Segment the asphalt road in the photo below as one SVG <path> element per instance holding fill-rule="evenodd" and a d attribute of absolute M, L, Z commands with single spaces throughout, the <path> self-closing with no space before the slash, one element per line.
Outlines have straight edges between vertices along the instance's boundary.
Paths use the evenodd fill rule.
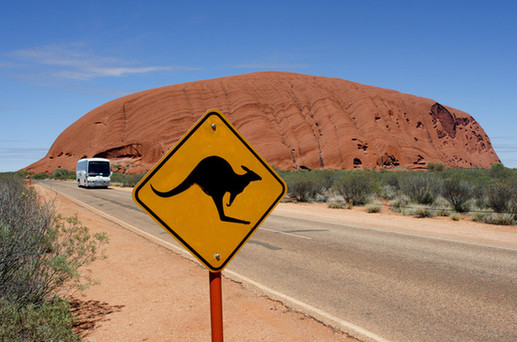
<path fill-rule="evenodd" d="M 279 215 L 273 212 L 223 272 L 240 275 L 280 296 L 284 296 L 298 304 L 294 306 L 337 328 L 358 331 L 364 340 L 391 341 L 517 341 L 517 249 L 446 239 L 441 239 L 336 223 L 320 222 Z M 134 204 L 130 192 L 116 189 L 79 189 L 72 183 L 45 181 L 46 185 L 162 239 L 175 244 L 175 240 Z"/>

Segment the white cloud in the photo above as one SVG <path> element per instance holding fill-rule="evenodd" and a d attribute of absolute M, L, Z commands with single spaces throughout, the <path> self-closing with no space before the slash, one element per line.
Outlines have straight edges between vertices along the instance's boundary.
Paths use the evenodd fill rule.
<path fill-rule="evenodd" d="M 22 157 L 31 157 L 35 155 L 39 155 L 43 153 L 47 153 L 48 149 L 43 148 L 39 148 L 17 147 L 0 147 L 0 158 L 13 157 L 21 158 Z"/>
<path fill-rule="evenodd" d="M 13 51 L 7 54 L 14 60 L 9 63 L 11 65 L 18 65 L 18 76 L 26 78 L 29 77 L 39 77 L 63 79 L 88 80 L 103 77 L 120 77 L 133 74 L 142 74 L 167 70 L 194 70 L 195 68 L 183 66 L 140 66 L 125 60 L 116 57 L 108 56 L 102 56 L 87 50 L 82 44 L 68 44 L 64 45 L 52 44 L 49 45 Z M 19 69 L 21 69 L 22 76 Z"/>
<path fill-rule="evenodd" d="M 83 80 L 87 80 L 100 77 L 119 77 L 130 74 L 139 74 L 152 72 L 156 71 L 171 70 L 174 68 L 170 67 L 115 67 L 117 66 L 109 67 L 110 66 L 102 67 L 85 66 L 87 65 L 66 70 L 55 71 L 53 74 L 55 77 L 71 79 Z"/>

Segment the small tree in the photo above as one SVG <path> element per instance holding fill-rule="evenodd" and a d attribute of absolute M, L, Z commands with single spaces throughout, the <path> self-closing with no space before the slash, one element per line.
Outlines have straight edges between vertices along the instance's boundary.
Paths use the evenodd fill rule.
<path fill-rule="evenodd" d="M 501 163 L 495 163 L 493 164 L 492 164 L 490 169 L 489 172 L 490 177 L 495 178 L 508 178 L 511 174 L 511 170 L 507 168 Z"/>
<path fill-rule="evenodd" d="M 515 211 L 517 208 L 517 181 L 499 180 L 492 183 L 488 186 L 488 206 L 498 213 L 506 213 Z"/>
<path fill-rule="evenodd" d="M 341 178 L 335 181 L 332 188 L 338 193 L 348 202 L 352 201 L 356 205 L 366 204 L 370 197 L 375 193 L 377 186 L 374 175 L 369 172 L 361 171 L 352 171 L 347 173 Z"/>
<path fill-rule="evenodd" d="M 76 175 L 77 174 L 73 171 L 72 171 L 65 169 L 57 168 L 59 169 L 54 169 L 52 173 L 52 178 L 58 180 L 64 180 L 71 179 L 75 179 Z"/>
<path fill-rule="evenodd" d="M 33 176 L 30 178 L 37 179 L 48 179 L 49 177 L 50 176 L 46 173 L 38 173 Z"/>
<path fill-rule="evenodd" d="M 288 194 L 293 197 L 298 201 L 303 202 L 307 202 L 316 198 L 316 196 L 322 191 L 324 186 L 321 177 L 317 177 L 317 175 L 311 171 L 305 170 L 299 170 L 295 172 L 291 172 L 283 173 L 282 176 L 286 182 Z"/>
<path fill-rule="evenodd" d="M 322 189 L 322 191 L 325 191 L 330 190 L 334 182 L 339 176 L 339 175 L 338 171 L 334 170 L 326 169 L 315 169 L 311 171 L 313 178 L 317 178 L 319 183 L 321 183 Z"/>
<path fill-rule="evenodd" d="M 80 224 L 76 217 L 64 218 L 54 213 L 51 204 L 42 202 L 33 189 L 26 187 L 20 179 L 0 179 L 0 287 L 1 291 L 0 296 L 7 301 L 22 305 L 33 304 L 38 306 L 43 302 L 51 301 L 57 296 L 59 291 L 67 290 L 80 285 L 88 284 L 90 280 L 81 276 L 80 267 L 91 262 L 96 258 L 99 247 L 108 241 L 105 234 L 90 234 L 88 229 Z"/>
<path fill-rule="evenodd" d="M 433 174 L 425 172 L 419 172 L 415 173 L 408 173 L 401 181 L 401 190 L 413 201 L 420 204 L 432 204 L 440 193 L 442 183 L 440 178 Z"/>
<path fill-rule="evenodd" d="M 444 180 L 443 187 L 442 196 L 454 207 L 455 211 L 463 213 L 463 212 L 467 212 L 470 210 L 470 206 L 469 202 L 472 196 L 473 192 L 473 187 L 468 181 L 461 179 L 453 178 Z"/>
<path fill-rule="evenodd" d="M 445 170 L 445 167 L 443 163 L 428 163 L 427 166 L 427 168 L 429 171 L 442 172 Z"/>

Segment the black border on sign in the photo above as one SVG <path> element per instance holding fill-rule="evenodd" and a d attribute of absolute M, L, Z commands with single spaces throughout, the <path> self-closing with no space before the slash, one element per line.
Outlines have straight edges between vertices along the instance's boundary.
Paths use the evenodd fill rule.
<path fill-rule="evenodd" d="M 185 247 L 193 254 L 213 272 L 220 272 L 255 231 L 285 194 L 286 190 L 285 184 L 271 168 L 254 150 L 220 113 L 215 111 L 209 111 L 167 155 L 162 160 L 157 166 L 153 168 L 150 174 L 146 175 L 144 180 L 139 184 L 134 192 L 134 197 L 138 204 L 143 208 Z M 282 186 L 282 190 L 278 197 L 273 202 L 245 237 L 221 265 L 218 268 L 213 266 L 188 244 L 166 223 L 143 202 L 140 199 L 138 195 L 141 189 L 154 175 L 190 137 L 208 118 L 213 115 L 218 116 L 221 120 L 241 142 L 262 164 L 270 173 Z"/>

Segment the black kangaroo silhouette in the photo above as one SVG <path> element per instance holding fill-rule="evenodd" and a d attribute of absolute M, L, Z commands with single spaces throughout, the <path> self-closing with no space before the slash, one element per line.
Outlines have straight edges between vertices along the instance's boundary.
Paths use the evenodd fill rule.
<path fill-rule="evenodd" d="M 252 181 L 257 181 L 262 179 L 259 175 L 242 165 L 241 168 L 247 172 L 242 175 L 236 174 L 229 163 L 224 159 L 218 156 L 209 156 L 200 161 L 187 177 L 184 181 L 170 191 L 162 192 L 157 190 L 151 185 L 152 189 L 158 196 L 168 198 L 176 195 L 188 189 L 195 184 L 201 187 L 204 193 L 212 197 L 221 221 L 231 222 L 245 224 L 249 224 L 251 222 L 230 217 L 225 215 L 223 205 L 223 197 L 228 191 L 231 195 L 227 206 L 231 206 L 237 195 L 241 193 Z"/>

